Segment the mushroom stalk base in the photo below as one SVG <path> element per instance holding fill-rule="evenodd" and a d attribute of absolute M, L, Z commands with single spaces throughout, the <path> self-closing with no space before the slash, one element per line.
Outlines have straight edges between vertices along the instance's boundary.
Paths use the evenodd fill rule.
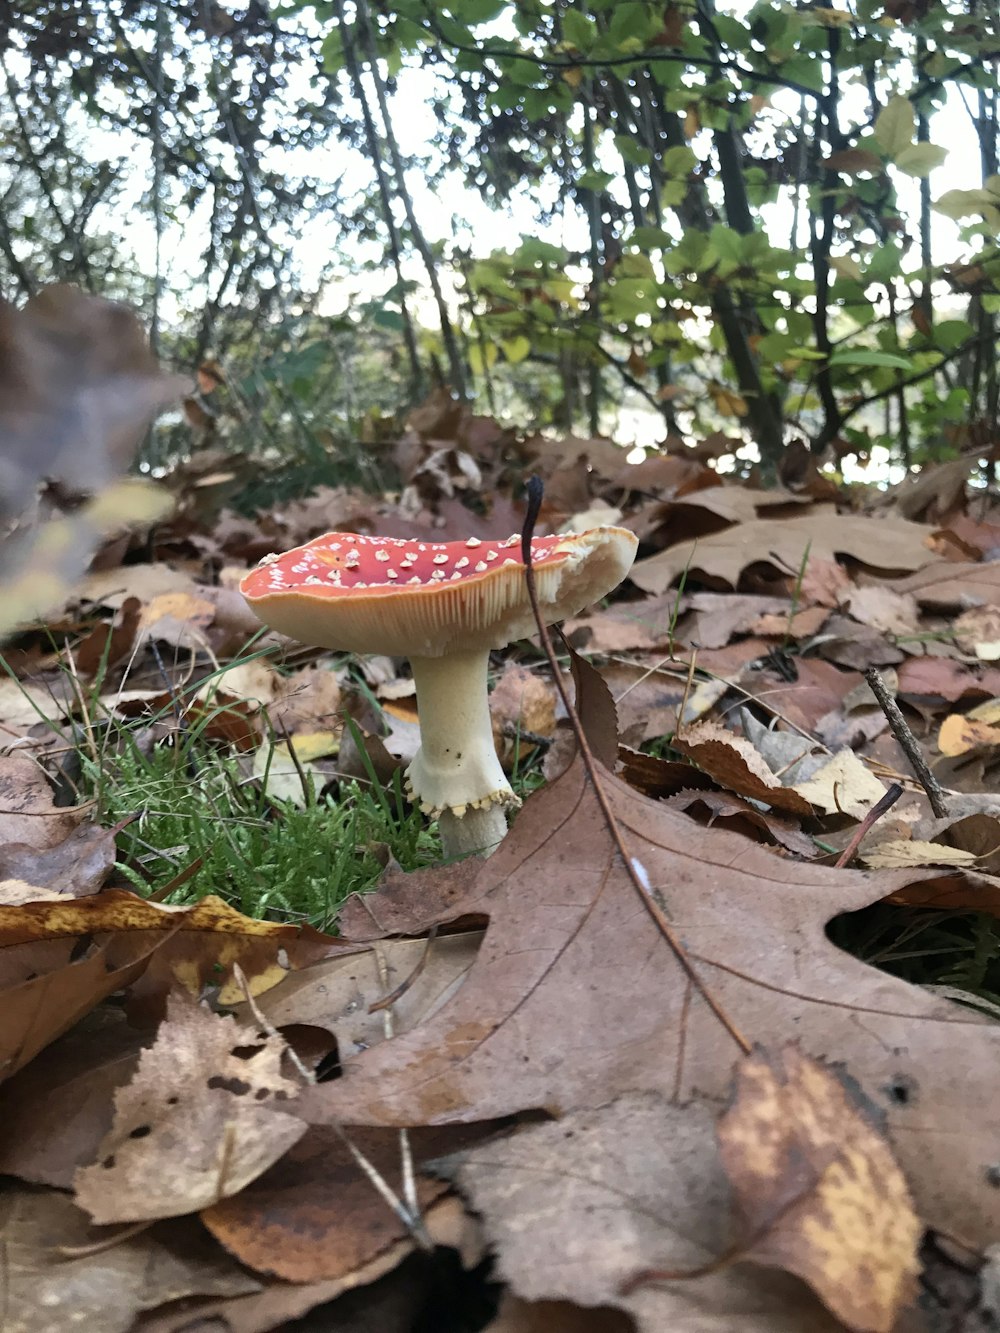
<path fill-rule="evenodd" d="M 449 859 L 475 852 L 490 857 L 508 831 L 506 813 L 502 806 L 494 804 L 484 808 L 470 809 L 460 818 L 450 810 L 443 811 L 439 817 L 438 824 L 444 856 Z"/>
<path fill-rule="evenodd" d="M 441 657 L 410 657 L 416 687 L 422 744 L 406 773 L 407 783 L 422 811 L 430 817 L 438 817 L 445 854 L 451 857 L 473 851 L 491 851 L 507 832 L 503 806 L 518 804 L 495 751 L 487 690 L 488 650 L 452 653 Z"/>

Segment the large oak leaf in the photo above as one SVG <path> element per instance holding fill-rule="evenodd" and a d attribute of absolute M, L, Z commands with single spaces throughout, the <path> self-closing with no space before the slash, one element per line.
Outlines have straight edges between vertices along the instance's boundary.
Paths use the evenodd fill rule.
<path fill-rule="evenodd" d="M 673 1100 L 726 1097 L 740 1050 L 688 978 L 623 867 L 579 761 L 560 780 L 528 803 L 510 837 L 481 871 L 478 903 L 473 893 L 465 907 L 491 918 L 484 944 L 463 988 L 429 1022 L 346 1063 L 342 1080 L 306 1091 L 293 1109 L 311 1120 L 411 1126 L 496 1117 L 534 1106 L 558 1112 L 602 1104 L 624 1090 L 653 1090 Z M 836 914 L 861 908 L 912 882 L 916 872 L 862 873 L 788 862 L 734 833 L 703 829 L 605 775 L 602 780 L 631 855 L 641 861 L 700 979 L 748 1039 L 772 1047 L 797 1040 L 810 1055 L 842 1062 L 873 1103 L 885 1110 L 896 1152 L 925 1221 L 977 1245 L 994 1239 L 1000 1218 L 1000 1192 L 990 1183 L 1000 1150 L 994 1115 L 1000 1088 L 1000 1030 L 992 1023 L 843 954 L 826 938 L 825 925 Z"/>

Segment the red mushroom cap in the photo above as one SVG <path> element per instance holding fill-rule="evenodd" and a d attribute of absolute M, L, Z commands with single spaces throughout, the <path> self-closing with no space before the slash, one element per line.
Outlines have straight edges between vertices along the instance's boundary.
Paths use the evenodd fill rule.
<path fill-rule="evenodd" d="M 240 590 L 266 625 L 305 643 L 348 651 L 406 656 L 440 656 L 450 651 L 497 648 L 533 632 L 535 626 L 527 596 L 519 533 L 501 542 L 477 539 L 443 543 L 331 532 L 279 556 L 269 556 L 242 580 Z M 532 554 L 540 606 L 548 623 L 572 615 L 610 591 L 624 578 L 634 559 L 638 539 L 628 530 L 606 527 L 583 532 L 532 538 Z"/>

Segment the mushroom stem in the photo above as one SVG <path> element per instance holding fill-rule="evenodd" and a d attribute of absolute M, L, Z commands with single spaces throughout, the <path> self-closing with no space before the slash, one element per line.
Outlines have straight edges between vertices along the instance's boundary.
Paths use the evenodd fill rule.
<path fill-rule="evenodd" d="M 416 687 L 422 746 L 407 770 L 406 779 L 424 813 L 438 817 L 444 852 L 450 857 L 478 850 L 489 854 L 508 831 L 503 806 L 517 803 L 496 754 L 488 701 L 488 650 L 455 652 L 441 657 L 410 657 Z"/>
<path fill-rule="evenodd" d="M 508 832 L 506 813 L 502 805 L 492 804 L 484 808 L 471 808 L 460 818 L 452 810 L 444 810 L 439 817 L 438 824 L 444 856 L 449 859 L 475 852 L 485 857 L 491 856 Z"/>

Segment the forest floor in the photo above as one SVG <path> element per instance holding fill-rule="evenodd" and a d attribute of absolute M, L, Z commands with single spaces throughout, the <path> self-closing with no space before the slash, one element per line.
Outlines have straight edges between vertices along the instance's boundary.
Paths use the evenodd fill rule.
<path fill-rule="evenodd" d="M 1000 506 L 971 459 L 954 459 L 890 491 L 838 488 L 806 460 L 793 484 L 769 491 L 719 476 L 706 449 L 663 452 L 631 465 L 609 440 L 525 438 L 438 395 L 413 413 L 400 437 L 376 447 L 403 485 L 393 495 L 330 485 L 249 515 L 227 503 L 250 480 L 244 464 L 205 452 L 171 478 L 172 516 L 109 540 L 52 614 L 8 639 L 0 682 L 0 985 L 4 992 L 1 1189 L 9 1328 L 224 1329 L 534 1330 L 986 1328 L 992 1315 L 987 1247 L 999 1237 L 1000 1149 L 996 1136 L 1000 986 Z M 537 534 L 621 524 L 639 538 L 639 558 L 618 590 L 561 626 L 557 681 L 536 636 L 491 656 L 491 710 L 497 751 L 523 805 L 496 855 L 445 864 L 435 826 L 407 801 L 402 774 L 420 743 L 416 697 L 405 659 L 320 651 L 263 630 L 237 586 L 261 558 L 333 530 L 493 545 L 522 533 L 526 476 L 545 481 Z"/>

